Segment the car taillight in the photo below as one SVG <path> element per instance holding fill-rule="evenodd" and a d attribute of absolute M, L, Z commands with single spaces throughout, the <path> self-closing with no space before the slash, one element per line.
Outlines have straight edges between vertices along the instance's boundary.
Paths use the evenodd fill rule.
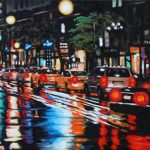
<path fill-rule="evenodd" d="M 136 87 L 136 83 L 137 83 L 135 78 L 134 77 L 130 77 L 129 80 L 128 86 L 131 87 Z"/>
<path fill-rule="evenodd" d="M 42 82 L 46 82 L 47 80 L 47 76 L 45 74 L 41 74 L 43 75 L 40 75 L 40 81 Z"/>
<path fill-rule="evenodd" d="M 24 73 L 24 78 L 29 78 L 29 73 Z"/>
<path fill-rule="evenodd" d="M 100 76 L 99 83 L 102 89 L 103 88 L 107 88 L 108 84 L 108 77 L 106 76 L 102 76 L 101 78 Z"/>
<path fill-rule="evenodd" d="M 110 101 L 115 102 L 120 102 L 122 99 L 122 94 L 120 90 L 118 89 L 112 88 L 114 89 L 111 89 L 109 93 L 109 97 Z"/>
<path fill-rule="evenodd" d="M 72 77 L 72 81 L 74 84 L 78 83 L 78 77 L 74 76 Z"/>
<path fill-rule="evenodd" d="M 12 73 L 10 71 L 8 74 L 8 78 L 11 78 L 12 77 Z"/>
<path fill-rule="evenodd" d="M 133 96 L 133 102 L 138 105 L 141 106 L 145 106 L 149 104 L 149 95 L 147 93 L 143 92 L 135 92 Z"/>
<path fill-rule="evenodd" d="M 140 87 L 143 88 L 148 89 L 146 90 L 150 90 L 150 83 L 142 83 Z"/>

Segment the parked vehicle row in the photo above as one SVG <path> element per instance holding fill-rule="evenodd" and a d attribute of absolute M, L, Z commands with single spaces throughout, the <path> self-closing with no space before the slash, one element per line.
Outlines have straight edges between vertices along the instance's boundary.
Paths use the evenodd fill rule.
<path fill-rule="evenodd" d="M 72 91 L 79 91 L 86 94 L 86 96 L 90 96 L 91 93 L 97 93 L 100 100 L 104 100 L 105 98 L 108 94 L 111 89 L 115 87 L 115 88 L 136 87 L 136 80 L 132 75 L 130 71 L 127 67 L 105 66 L 97 66 L 90 72 L 92 73 L 87 74 L 87 72 L 83 70 L 74 69 L 70 69 L 66 70 L 60 74 L 55 70 L 51 68 L 45 67 L 47 68 L 40 68 L 36 67 L 30 68 L 22 68 L 18 69 L 12 68 L 8 68 L 4 71 L 2 75 L 2 79 L 7 80 L 16 80 L 20 83 L 31 82 L 31 86 L 34 88 L 38 88 L 42 89 L 43 87 L 46 88 L 59 91 L 66 91 L 64 92 L 69 93 Z"/>
<path fill-rule="evenodd" d="M 86 71 L 78 70 L 76 69 L 66 70 L 60 74 L 55 70 L 51 68 L 45 67 L 47 68 L 41 68 L 36 67 L 32 68 L 22 68 L 18 69 L 14 68 L 7 68 L 2 74 L 2 78 L 3 80 L 14 81 L 18 81 L 18 84 L 22 86 L 26 82 L 31 82 L 32 89 L 33 88 L 40 88 L 38 89 L 47 88 L 53 90 L 62 90 L 66 92 L 66 93 L 70 93 L 71 90 L 78 91 L 82 91 L 83 93 L 84 87 L 84 82 L 86 79 L 87 75 Z"/>
<path fill-rule="evenodd" d="M 97 94 L 100 101 L 109 101 L 111 110 L 126 113 L 135 113 L 137 108 L 142 108 L 142 114 L 146 109 L 150 110 L 150 81 L 144 82 L 140 85 L 137 85 L 136 79 L 127 67 L 113 66 L 96 66 L 91 72 L 87 74 L 87 72 L 83 70 L 73 69 L 68 69 L 61 73 L 59 73 L 55 70 L 51 68 L 40 68 L 36 67 L 30 68 L 22 68 L 18 69 L 14 68 L 8 68 L 0 72 L 3 80 L 13 81 L 14 80 L 18 81 L 18 85 L 24 90 L 23 84 L 27 82 L 31 82 L 31 88 L 40 90 L 44 88 L 45 89 L 49 89 L 59 91 L 63 91 L 68 94 L 72 91 L 76 91 L 84 93 L 87 97 L 94 93 Z M 130 109 L 134 107 L 134 110 Z"/>

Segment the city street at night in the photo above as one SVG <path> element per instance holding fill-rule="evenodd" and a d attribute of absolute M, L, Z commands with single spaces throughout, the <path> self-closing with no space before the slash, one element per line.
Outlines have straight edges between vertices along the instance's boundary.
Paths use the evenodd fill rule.
<path fill-rule="evenodd" d="M 150 150 L 150 14 L 150 0 L 0 0 L 0 150 Z"/>
<path fill-rule="evenodd" d="M 116 113 L 110 110 L 108 102 L 102 102 L 100 105 L 97 97 L 86 97 L 80 94 L 73 94 L 69 95 L 61 92 L 57 92 L 45 89 L 38 93 L 34 93 L 33 89 L 29 85 L 25 85 L 27 90 L 23 93 L 18 92 L 18 86 L 16 82 L 9 83 L 1 80 L 0 89 L 0 105 L 1 109 L 0 114 L 1 123 L 0 121 L 1 143 L 1 149 L 47 149 L 93 149 L 136 149 L 134 148 L 143 149 L 148 149 L 150 142 L 149 118 L 143 117 L 144 114 L 133 115 L 131 114 Z"/>

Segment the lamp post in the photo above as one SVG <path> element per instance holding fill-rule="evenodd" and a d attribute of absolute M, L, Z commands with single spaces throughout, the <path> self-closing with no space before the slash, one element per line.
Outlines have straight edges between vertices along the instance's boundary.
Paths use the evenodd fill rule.
<path fill-rule="evenodd" d="M 8 29 L 9 39 L 9 48 L 11 52 L 11 50 L 11 32 L 10 27 L 15 24 L 16 20 L 15 16 L 11 15 L 10 15 L 6 17 L 6 20 L 5 20 L 8 25 Z M 11 64 L 11 60 L 10 62 L 11 58 L 11 54 L 10 52 L 9 60 L 10 58 L 9 63 L 10 66 Z M 6 62 L 7 62 L 7 61 L 6 60 Z M 5 65 L 6 65 L 6 64 L 5 63 Z"/>
<path fill-rule="evenodd" d="M 19 59 L 20 61 L 19 51 L 18 50 L 20 47 L 20 42 L 16 41 L 14 44 L 14 47 L 16 51 L 17 49 L 16 54 L 17 55 L 16 62 L 17 62 L 16 65 L 19 65 L 20 64 Z"/>

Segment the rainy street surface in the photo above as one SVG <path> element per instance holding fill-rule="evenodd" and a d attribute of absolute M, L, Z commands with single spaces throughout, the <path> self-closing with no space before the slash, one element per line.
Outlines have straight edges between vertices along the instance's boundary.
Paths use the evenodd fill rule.
<path fill-rule="evenodd" d="M 13 150 L 17 149 L 30 150 L 97 150 L 110 149 L 115 150 L 119 149 L 144 150 L 150 150 L 150 119 L 148 114 L 144 114 L 140 113 L 136 115 L 134 114 L 127 114 L 115 112 L 110 109 L 108 102 L 99 102 L 97 97 L 85 97 L 85 95 L 76 93 L 70 95 L 60 92 L 53 91 L 46 89 L 44 89 L 39 92 L 36 90 L 31 88 L 30 83 L 24 85 L 25 89 L 24 92 L 20 92 L 18 85 L 15 81 L 11 82 L 1 81 L 0 79 L 0 150 Z"/>

